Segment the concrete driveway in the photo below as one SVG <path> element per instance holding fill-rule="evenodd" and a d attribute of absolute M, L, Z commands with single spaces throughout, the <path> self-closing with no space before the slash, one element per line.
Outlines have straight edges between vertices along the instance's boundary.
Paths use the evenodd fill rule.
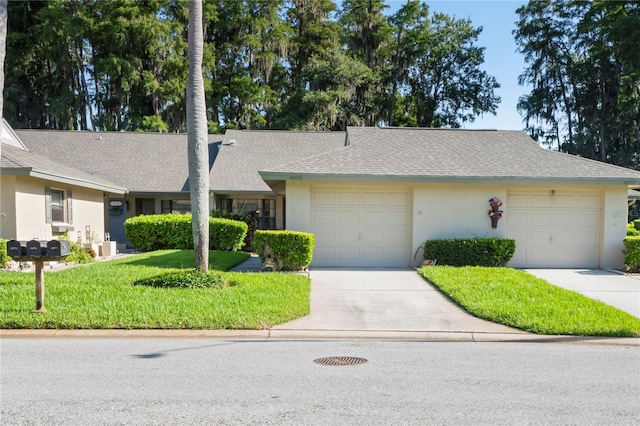
<path fill-rule="evenodd" d="M 355 270 L 351 269 L 314 269 L 310 272 L 311 280 L 311 315 L 274 327 L 273 330 L 356 331 L 431 332 L 453 332 L 523 334 L 523 331 L 479 319 L 469 314 L 454 303 L 412 269 Z"/>
<path fill-rule="evenodd" d="M 526 271 L 557 286 L 578 292 L 592 298 L 603 302 L 636 316 L 640 318 L 640 275 L 625 275 L 618 273 L 604 270 L 582 269 L 527 269 Z"/>

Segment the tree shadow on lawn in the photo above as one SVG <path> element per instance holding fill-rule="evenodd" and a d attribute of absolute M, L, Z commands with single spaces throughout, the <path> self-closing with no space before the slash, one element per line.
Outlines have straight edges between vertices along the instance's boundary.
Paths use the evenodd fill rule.
<path fill-rule="evenodd" d="M 174 251 L 162 254 L 153 254 L 153 252 L 136 256 L 124 260 L 119 264 L 126 265 L 130 265 L 150 267 L 165 269 L 173 268 L 182 269 L 190 269 L 195 268 L 195 256 L 193 251 L 184 250 L 180 251 Z M 212 257 L 210 253 L 210 263 Z"/>
<path fill-rule="evenodd" d="M 195 269 L 195 255 L 193 250 L 178 250 L 160 254 L 151 252 L 146 255 L 144 254 L 123 260 L 120 264 L 124 265 L 130 265 L 150 267 L 165 269 Z M 219 258 L 220 254 L 215 251 L 209 251 L 209 269 L 214 270 L 218 270 L 225 271 L 221 266 L 221 261 Z M 246 259 L 243 257 L 238 257 L 238 264 Z"/>

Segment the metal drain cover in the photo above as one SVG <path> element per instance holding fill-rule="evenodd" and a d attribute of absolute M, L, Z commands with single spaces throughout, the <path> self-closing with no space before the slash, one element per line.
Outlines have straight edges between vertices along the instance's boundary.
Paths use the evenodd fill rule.
<path fill-rule="evenodd" d="M 314 362 L 318 364 L 329 366 L 336 366 L 353 365 L 362 364 L 367 362 L 367 360 L 363 358 L 353 357 L 337 356 L 335 357 L 328 357 L 315 359 Z"/>

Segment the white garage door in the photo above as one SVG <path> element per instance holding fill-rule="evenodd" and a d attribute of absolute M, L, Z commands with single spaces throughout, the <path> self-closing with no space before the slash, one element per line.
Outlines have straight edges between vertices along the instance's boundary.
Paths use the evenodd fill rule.
<path fill-rule="evenodd" d="M 400 191 L 371 189 L 362 189 L 350 190 L 330 188 L 313 188 L 312 193 L 312 231 L 315 235 L 315 250 L 312 266 L 325 266 L 404 267 L 409 265 L 409 193 L 405 190 Z"/>
<path fill-rule="evenodd" d="M 514 267 L 593 268 L 599 267 L 600 212 L 600 196 L 596 193 L 578 193 L 555 191 L 548 191 L 543 193 L 521 192 L 508 193 L 506 212 L 507 237 L 516 240 L 516 252 L 509 265 Z"/>

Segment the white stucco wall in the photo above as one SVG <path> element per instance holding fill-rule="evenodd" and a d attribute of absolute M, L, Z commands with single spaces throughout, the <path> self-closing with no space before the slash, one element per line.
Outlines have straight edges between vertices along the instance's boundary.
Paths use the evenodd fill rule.
<path fill-rule="evenodd" d="M 9 239 L 15 239 L 16 235 L 15 208 L 15 176 L 4 176 L 0 175 L 0 238 Z"/>
<path fill-rule="evenodd" d="M 104 237 L 104 216 L 103 195 L 102 191 L 69 185 L 61 184 L 28 177 L 17 177 L 15 188 L 16 209 L 15 213 L 16 221 L 16 233 L 15 238 L 22 240 L 56 238 L 60 235 L 52 233 L 52 224 L 46 222 L 45 186 L 67 191 L 72 190 L 73 216 L 73 223 L 74 231 L 68 236 L 75 242 L 77 238 L 77 232 L 81 230 L 82 240 L 86 241 L 85 227 L 89 226 L 92 233 L 101 241 Z"/>
<path fill-rule="evenodd" d="M 608 187 L 604 192 L 604 204 L 602 244 L 601 261 L 601 267 L 605 269 L 621 269 L 624 265 L 624 256 L 622 252 L 624 247 L 623 240 L 626 235 L 627 211 L 627 203 L 628 199 L 626 187 Z"/>
<path fill-rule="evenodd" d="M 505 232 L 502 218 L 498 222 L 498 226 L 495 230 L 491 226 L 491 220 L 488 214 L 490 207 L 488 200 L 494 197 L 506 202 L 506 186 L 493 185 L 422 184 L 414 186 L 413 193 L 413 231 L 412 256 L 426 240 L 444 238 L 505 237 Z M 417 266 L 421 261 L 423 252 L 419 251 L 413 264 Z M 505 211 L 507 206 L 500 207 Z"/>
<path fill-rule="evenodd" d="M 311 183 L 303 181 L 287 181 L 286 192 L 286 229 L 303 232 L 310 232 L 311 228 Z"/>

